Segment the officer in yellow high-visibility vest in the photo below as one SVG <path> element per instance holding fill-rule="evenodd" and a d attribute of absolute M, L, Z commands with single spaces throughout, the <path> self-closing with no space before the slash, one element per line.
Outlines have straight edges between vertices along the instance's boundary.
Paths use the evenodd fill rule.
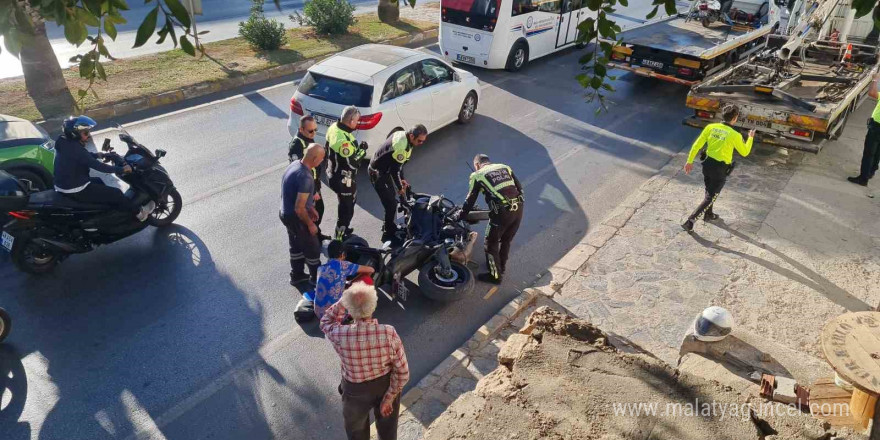
<path fill-rule="evenodd" d="M 493 164 L 487 155 L 479 154 L 474 158 L 475 171 L 470 175 L 468 195 L 459 217 L 464 219 L 473 207 L 480 193 L 483 192 L 490 209 L 489 220 L 484 243 L 489 273 L 477 275 L 481 281 L 500 284 L 506 269 L 511 243 L 520 225 L 523 215 L 524 198 L 522 186 L 509 166 L 502 164 Z"/>
<path fill-rule="evenodd" d="M 727 175 L 732 171 L 732 159 L 734 150 L 744 157 L 750 154 L 755 133 L 755 129 L 749 130 L 747 142 L 743 142 L 742 137 L 732 126 L 736 121 L 739 115 L 739 109 L 731 104 L 722 109 L 722 115 L 723 123 L 714 123 L 707 125 L 693 144 L 684 169 L 686 174 L 692 172 L 693 162 L 700 150 L 706 145 L 705 157 L 702 161 L 702 167 L 706 192 L 704 199 L 697 208 L 681 226 L 688 232 L 693 230 L 695 221 L 702 215 L 705 221 L 716 220 L 720 217 L 712 211 L 714 202 L 726 182 Z"/>
<path fill-rule="evenodd" d="M 353 106 L 347 106 L 343 110 L 339 121 L 329 127 L 325 136 L 329 163 L 327 168 L 328 186 L 337 194 L 338 202 L 338 215 L 334 239 L 342 240 L 353 232 L 349 225 L 353 217 L 357 194 L 356 177 L 360 162 L 366 154 L 367 146 L 363 141 L 359 146 L 353 133 L 357 129 L 360 116 L 359 110 Z"/>
<path fill-rule="evenodd" d="M 848 181 L 863 186 L 867 186 L 869 180 L 873 177 L 880 167 L 880 100 L 875 105 L 872 115 L 868 120 L 868 129 L 864 143 L 863 153 L 860 166 L 860 172 L 858 176 L 848 177 Z M 869 87 L 868 96 L 874 99 L 878 99 L 878 80 L 880 80 L 880 73 L 874 76 Z"/>
<path fill-rule="evenodd" d="M 412 154 L 413 147 L 422 145 L 427 140 L 427 128 L 421 124 L 417 124 L 408 131 L 398 131 L 392 134 L 376 151 L 369 165 L 370 180 L 379 197 L 384 209 L 384 218 L 381 242 L 394 241 L 397 232 L 395 222 L 398 205 L 397 195 L 405 195 L 409 185 L 405 178 L 403 167 L 409 160 Z"/>

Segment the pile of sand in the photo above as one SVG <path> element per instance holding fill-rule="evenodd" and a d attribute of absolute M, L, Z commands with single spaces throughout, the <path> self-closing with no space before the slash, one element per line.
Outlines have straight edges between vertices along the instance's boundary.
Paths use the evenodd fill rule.
<path fill-rule="evenodd" d="M 864 438 L 850 433 L 838 433 L 806 414 L 757 414 L 749 409 L 765 403 L 762 399 L 735 393 L 731 388 L 698 377 L 682 374 L 663 362 L 647 355 L 621 353 L 608 344 L 608 336 L 590 324 L 542 307 L 529 317 L 523 334 L 513 335 L 499 353 L 500 367 L 479 381 L 474 391 L 462 395 L 431 426 L 425 437 L 430 440 L 449 439 L 558 439 L 562 440 L 597 439 L 696 440 L 801 439 Z"/>

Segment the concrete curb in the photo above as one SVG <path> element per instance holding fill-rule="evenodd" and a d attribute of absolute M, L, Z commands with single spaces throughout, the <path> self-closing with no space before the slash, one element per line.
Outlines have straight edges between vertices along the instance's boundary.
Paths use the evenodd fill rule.
<path fill-rule="evenodd" d="M 686 151 L 672 156 L 668 162 L 657 173 L 644 183 L 608 215 L 606 219 L 551 267 L 545 275 L 502 308 L 498 313 L 477 330 L 473 336 L 436 367 L 415 386 L 405 393 L 401 400 L 400 431 L 415 429 L 415 433 L 405 432 L 401 438 L 421 438 L 432 420 L 463 393 L 472 390 L 449 382 L 459 377 L 466 384 L 469 379 L 460 377 L 464 368 L 480 378 L 489 371 L 477 372 L 472 363 L 475 359 L 494 358 L 500 346 L 492 341 L 506 328 L 537 304 L 555 304 L 553 297 L 560 292 L 565 283 L 597 253 L 627 223 L 634 213 L 648 202 L 654 194 L 662 190 L 682 169 L 682 163 L 687 155 Z M 460 391 L 456 394 L 451 390 Z"/>
<path fill-rule="evenodd" d="M 98 107 L 88 109 L 84 112 L 94 119 L 105 120 L 184 101 L 199 97 L 297 73 L 304 71 L 316 63 L 339 52 L 335 52 L 321 57 L 309 59 L 294 63 L 277 66 L 256 72 L 211 82 L 204 82 L 154 95 L 130 99 L 112 103 Z M 375 44 L 386 44 L 398 46 L 409 46 L 437 38 L 439 30 L 434 29 L 379 42 Z"/>

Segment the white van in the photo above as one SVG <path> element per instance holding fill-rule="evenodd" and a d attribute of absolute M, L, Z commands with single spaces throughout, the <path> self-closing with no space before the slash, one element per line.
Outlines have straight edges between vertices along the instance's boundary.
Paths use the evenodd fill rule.
<path fill-rule="evenodd" d="M 586 6 L 586 0 L 441 0 L 441 17 L 439 42 L 442 54 L 449 61 L 493 69 L 519 70 L 529 61 L 573 45 L 578 37 L 577 26 L 590 16 L 596 16 Z"/>

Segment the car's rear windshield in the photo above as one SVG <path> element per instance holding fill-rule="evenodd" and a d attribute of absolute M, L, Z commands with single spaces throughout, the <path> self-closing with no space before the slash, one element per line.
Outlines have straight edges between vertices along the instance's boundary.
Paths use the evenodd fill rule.
<path fill-rule="evenodd" d="M 38 145 L 43 143 L 50 139 L 48 133 L 40 127 L 32 123 L 24 121 L 0 121 L 0 147 L 7 147 L 27 145 Z"/>
<path fill-rule="evenodd" d="M 373 91 L 373 87 L 368 85 L 352 82 L 310 72 L 305 75 L 298 88 L 299 92 L 313 98 L 332 103 L 343 105 L 353 105 L 359 107 L 370 107 Z"/>

